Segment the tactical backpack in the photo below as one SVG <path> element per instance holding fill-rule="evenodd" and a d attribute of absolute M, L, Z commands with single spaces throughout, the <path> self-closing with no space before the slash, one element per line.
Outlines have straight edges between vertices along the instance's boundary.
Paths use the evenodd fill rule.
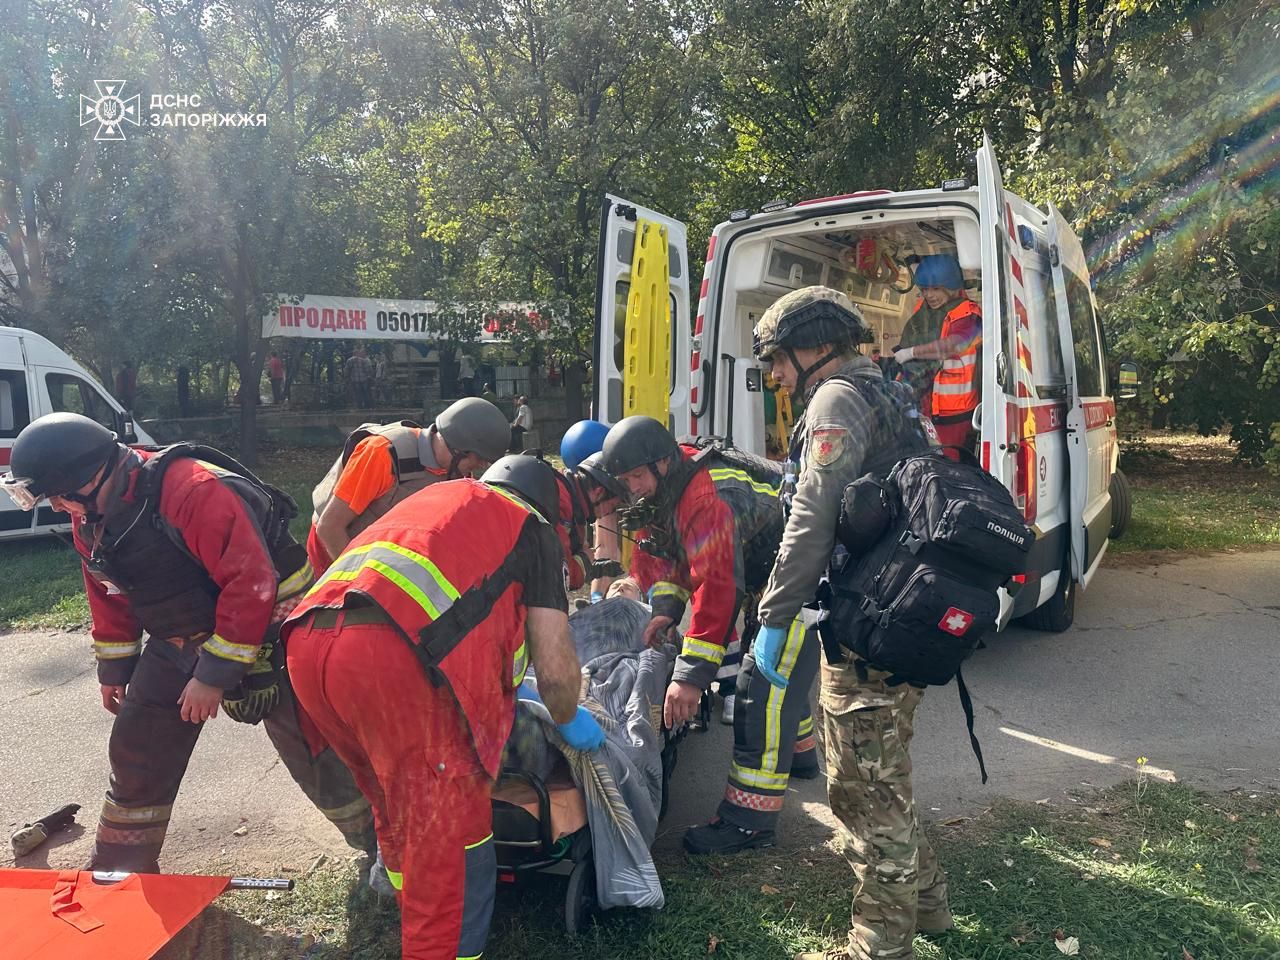
<path fill-rule="evenodd" d="M 828 659 L 844 660 L 836 647 L 848 648 L 873 667 L 890 674 L 889 684 L 944 685 L 956 677 L 971 740 L 985 783 L 987 776 L 973 728 L 972 704 L 960 670 L 963 661 L 980 645 L 984 634 L 995 627 L 1001 609 L 997 590 L 1025 568 L 1026 556 L 1035 539 L 1005 486 L 975 463 L 956 462 L 935 451 L 901 460 L 883 479 L 869 473 L 846 487 L 837 533 L 838 546 L 819 602 L 827 614 L 818 627 Z"/>

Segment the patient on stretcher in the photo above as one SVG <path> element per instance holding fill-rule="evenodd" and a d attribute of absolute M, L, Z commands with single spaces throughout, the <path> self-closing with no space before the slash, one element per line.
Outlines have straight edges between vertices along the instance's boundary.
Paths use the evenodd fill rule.
<path fill-rule="evenodd" d="M 594 755 L 575 750 L 563 741 L 536 693 L 536 678 L 531 671 L 518 693 L 517 712 L 502 767 L 533 775 L 549 784 L 555 833 L 564 835 L 580 828 L 582 808 L 590 825 L 596 861 L 597 895 L 600 906 L 661 906 L 664 897 L 648 850 L 656 834 L 662 795 L 662 702 L 676 655 L 673 647 L 646 649 L 641 638 L 650 614 L 648 606 L 621 594 L 575 612 L 568 619 L 583 672 L 582 702 L 595 714 L 608 735 L 604 746 Z M 494 798 L 526 806 L 531 791 L 517 780 L 506 780 L 495 790 Z M 562 788 L 567 773 L 580 800 Z M 613 584 L 620 594 L 628 590 L 624 579 Z"/>

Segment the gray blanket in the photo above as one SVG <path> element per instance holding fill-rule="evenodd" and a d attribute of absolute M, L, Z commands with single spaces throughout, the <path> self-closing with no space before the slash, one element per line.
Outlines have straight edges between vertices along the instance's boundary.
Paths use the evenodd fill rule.
<path fill-rule="evenodd" d="M 675 651 L 671 646 L 658 650 L 645 649 L 641 637 L 650 612 L 646 605 L 624 598 L 613 598 L 575 612 L 569 620 L 586 684 L 585 706 L 592 711 L 606 731 L 607 739 L 601 750 L 587 755 L 565 744 L 542 703 L 521 699 L 503 764 L 544 777 L 550 773 L 557 754 L 564 755 L 574 779 L 584 792 L 595 858 L 598 905 L 662 908 L 665 898 L 649 850 L 656 834 L 661 797 L 661 709 Z"/>

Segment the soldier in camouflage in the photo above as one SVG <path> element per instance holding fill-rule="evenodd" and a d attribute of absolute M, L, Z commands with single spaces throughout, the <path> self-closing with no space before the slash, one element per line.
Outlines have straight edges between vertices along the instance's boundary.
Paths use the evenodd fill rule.
<path fill-rule="evenodd" d="M 818 639 L 803 606 L 812 599 L 832 555 L 844 487 L 887 456 L 895 457 L 896 426 L 851 383 L 856 377 L 882 382 L 880 367 L 857 351 L 867 329 L 859 312 L 842 292 L 816 285 L 786 294 L 767 310 L 755 328 L 755 353 L 793 396 L 803 396 L 806 410 L 794 430 L 791 452 L 796 478 L 781 550 L 758 608 L 762 629 L 756 641 L 756 667 L 776 685 L 785 687 L 796 661 L 818 656 Z M 828 952 L 800 954 L 797 960 L 859 960 L 912 957 L 915 932 L 938 932 L 952 927 L 946 880 L 918 820 L 911 786 L 909 749 L 915 712 L 924 691 L 905 684 L 889 686 L 888 678 L 843 649 L 844 662 L 821 664 L 821 703 L 831 810 L 842 823 L 844 852 L 855 874 L 851 929 L 847 945 Z"/>

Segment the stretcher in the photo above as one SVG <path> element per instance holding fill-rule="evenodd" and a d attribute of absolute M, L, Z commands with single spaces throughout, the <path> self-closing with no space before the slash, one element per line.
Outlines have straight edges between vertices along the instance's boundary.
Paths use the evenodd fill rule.
<path fill-rule="evenodd" d="M 564 910 L 565 929 L 571 936 L 581 932 L 596 909 L 596 883 L 592 840 L 583 790 L 573 782 L 567 767 L 561 762 L 546 779 L 525 771 L 505 767 L 492 793 L 494 847 L 497 855 L 499 883 L 518 885 L 536 876 L 567 876 Z M 679 742 L 686 735 L 687 727 L 673 735 L 663 730 L 661 817 L 666 815 L 670 778 L 676 766 Z"/>
<path fill-rule="evenodd" d="M 294 880 L 170 874 L 143 874 L 40 869 L 0 869 L 0 955 L 9 960 L 148 960 L 219 895 L 228 890 L 293 890 Z"/>

